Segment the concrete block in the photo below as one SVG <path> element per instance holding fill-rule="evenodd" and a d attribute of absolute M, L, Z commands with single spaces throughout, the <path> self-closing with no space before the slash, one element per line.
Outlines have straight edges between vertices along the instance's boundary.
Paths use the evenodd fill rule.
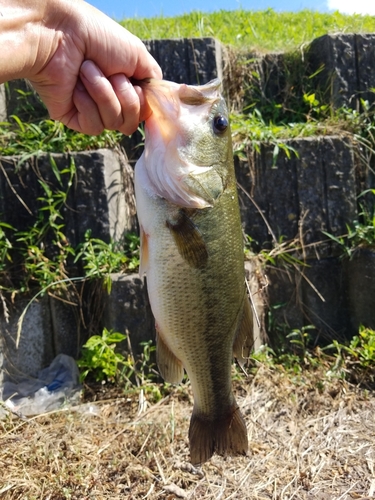
<path fill-rule="evenodd" d="M 316 345 L 329 344 L 335 339 L 343 342 L 355 334 L 350 327 L 350 317 L 348 303 L 348 291 L 345 270 L 342 264 L 342 259 L 335 257 L 331 257 L 318 260 L 308 261 L 308 267 L 303 269 L 303 273 L 304 277 L 301 281 L 302 287 L 302 307 L 304 315 L 304 321 L 305 325 L 314 325 L 317 331 L 316 338 L 312 339 Z"/>
<path fill-rule="evenodd" d="M 157 40 L 145 40 L 144 42 L 149 51 L 161 66 L 164 79 L 180 83 L 184 83 L 192 85 L 201 85 L 215 78 L 222 78 L 222 52 L 220 43 L 215 38 L 185 38 L 181 39 Z"/>
<path fill-rule="evenodd" d="M 132 348 L 135 355 L 140 355 L 143 349 L 140 343 L 155 339 L 155 334 L 154 321 L 148 298 L 146 284 L 137 274 L 126 275 L 120 274 L 111 274 L 112 282 L 111 294 L 104 294 L 103 299 L 103 303 L 104 307 L 102 321 L 102 327 L 129 335 Z M 125 342 L 123 349 L 127 352 L 127 343 Z"/>
<path fill-rule="evenodd" d="M 81 347 L 84 342 L 83 337 L 80 305 L 79 301 L 79 297 L 69 297 L 67 293 L 66 296 L 59 298 L 49 297 L 49 305 L 52 327 L 53 346 L 55 354 L 65 354 L 76 359 L 79 356 Z"/>
<path fill-rule="evenodd" d="M 87 229 L 91 229 L 93 237 L 99 238 L 107 241 L 111 238 L 116 241 L 120 240 L 126 232 L 136 229 L 135 198 L 133 184 L 133 171 L 128 165 L 124 154 L 113 150 L 100 149 L 96 151 L 72 153 L 77 171 L 77 180 L 71 192 L 71 206 L 75 212 L 76 238 L 78 242 L 84 241 L 84 235 Z"/>
<path fill-rule="evenodd" d="M 373 63 L 375 52 L 375 34 L 344 34 L 325 35 L 316 39 L 311 43 L 307 58 L 310 65 L 311 74 L 317 73 L 313 80 L 316 87 L 322 96 L 336 108 L 346 105 L 354 109 L 360 109 L 360 98 L 367 100 L 371 103 L 375 101 L 375 94 L 369 90 L 375 87 L 375 69 Z"/>
<path fill-rule="evenodd" d="M 374 66 L 375 52 L 375 33 L 364 34 L 366 33 L 358 34 L 360 33 L 354 35 L 355 39 L 355 44 L 358 73 L 359 76 L 358 81 L 358 97 L 362 99 L 366 100 L 370 103 L 375 103 L 375 94 L 373 90 L 375 87 L 375 70 Z"/>
<path fill-rule="evenodd" d="M 321 231 L 325 231 L 339 237 L 347 232 L 346 225 L 352 223 L 357 217 L 355 165 L 352 144 L 338 137 L 325 136 L 286 141 L 286 145 L 294 149 L 298 156 L 292 152 L 289 159 L 281 149 L 274 165 L 273 145 L 263 145 L 259 153 L 250 150 L 247 152 L 248 162 L 236 160 L 236 176 L 243 189 L 239 189 L 241 216 L 245 232 L 258 242 L 260 247 L 267 248 L 271 241 L 269 226 L 278 241 L 282 237 L 288 241 L 303 235 L 304 253 L 307 258 L 327 257 L 336 251 L 335 244 L 330 241 L 320 244 L 328 238 Z M 254 200 L 256 207 L 250 198 Z"/>
<path fill-rule="evenodd" d="M 251 236 L 256 243 L 256 248 L 264 248 L 270 240 L 270 235 L 265 220 L 269 221 L 268 212 L 268 200 L 264 194 L 266 191 L 266 186 L 267 178 L 265 172 L 265 163 L 263 160 L 265 149 L 262 145 L 261 153 L 259 154 L 251 150 L 247 151 L 247 161 L 240 160 L 235 156 L 235 171 L 237 181 L 241 220 L 245 233 Z"/>
<path fill-rule="evenodd" d="M 280 265 L 279 267 L 267 266 L 265 270 L 269 282 L 266 292 L 267 324 L 267 331 L 271 345 L 276 347 L 285 342 L 285 336 L 293 329 L 301 329 L 304 324 L 304 318 L 302 306 L 303 296 L 302 298 L 301 273 L 293 268 Z"/>
<path fill-rule="evenodd" d="M 360 325 L 370 328 L 375 329 L 375 249 L 367 247 L 358 247 L 355 251 L 351 259 L 346 263 L 349 297 L 348 296 L 350 319 L 353 334 L 357 334 Z"/>
<path fill-rule="evenodd" d="M 2 317 L 0 321 L 1 336 L 0 341 L 3 359 L 0 369 L 4 377 L 16 380 L 23 375 L 35 377 L 40 369 L 50 364 L 54 357 L 54 351 L 52 343 L 52 326 L 47 296 L 40 299 L 36 300 L 31 304 L 26 313 L 23 320 L 19 344 L 17 348 L 17 330 L 20 317 L 28 303 L 26 299 L 16 301 L 16 303 L 12 308 L 8 324 Z"/>
<path fill-rule="evenodd" d="M 133 182 L 133 171 L 127 163 L 125 154 L 117 151 L 101 149 L 96 151 L 51 155 L 60 171 L 67 167 L 72 159 L 75 164 L 77 174 L 62 210 L 65 235 L 73 248 L 84 241 L 86 230 L 91 230 L 92 237 L 101 239 L 107 242 L 111 239 L 119 241 L 126 232 L 136 230 L 137 226 Z M 0 173 L 0 212 L 3 221 L 22 231 L 26 231 L 32 226 L 41 203 L 38 198 L 45 196 L 39 181 L 43 180 L 56 190 L 67 190 L 67 176 L 62 176 L 64 186 L 60 186 L 51 168 L 50 155 L 42 154 L 19 164 L 19 157 L 0 157 L 1 166 Z M 70 276 L 81 275 L 81 271 L 70 264 Z M 53 243 L 50 250 L 53 252 Z"/>

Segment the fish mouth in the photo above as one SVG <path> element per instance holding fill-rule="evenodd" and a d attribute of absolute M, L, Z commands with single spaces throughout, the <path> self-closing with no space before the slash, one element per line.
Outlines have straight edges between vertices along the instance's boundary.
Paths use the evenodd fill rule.
<path fill-rule="evenodd" d="M 141 80 L 136 80 L 132 79 L 132 83 L 142 88 L 145 93 L 146 99 L 149 99 L 151 107 L 154 99 L 152 99 L 151 94 L 157 95 L 173 95 L 179 99 L 182 104 L 197 106 L 207 103 L 214 103 L 220 98 L 221 80 L 217 78 L 203 85 L 198 86 L 194 85 L 181 84 L 165 80 L 149 78 Z"/>

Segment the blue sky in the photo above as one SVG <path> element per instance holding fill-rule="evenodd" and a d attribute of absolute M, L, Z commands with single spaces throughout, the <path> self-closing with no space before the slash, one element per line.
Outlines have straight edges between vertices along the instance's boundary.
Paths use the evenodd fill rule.
<path fill-rule="evenodd" d="M 132 0 L 88 0 L 88 2 L 101 10 L 111 17 L 118 19 L 122 19 L 125 17 L 150 17 L 158 15 L 171 16 L 182 14 L 195 10 L 199 10 L 206 12 L 223 9 L 228 10 L 240 7 L 244 9 L 253 10 L 263 10 L 268 8 L 272 8 L 277 11 L 294 11 L 306 8 L 317 10 L 323 12 L 327 12 L 333 10 L 338 10 L 344 13 L 352 14 L 354 13 L 375 15 L 375 0 L 188 0 L 140 0 L 136 1 Z"/>

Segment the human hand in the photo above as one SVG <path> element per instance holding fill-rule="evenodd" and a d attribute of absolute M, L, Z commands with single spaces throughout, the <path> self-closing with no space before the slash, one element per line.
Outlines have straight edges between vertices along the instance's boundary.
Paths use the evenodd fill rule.
<path fill-rule="evenodd" d="M 105 129 L 118 130 L 126 135 L 135 131 L 140 121 L 144 120 L 151 112 L 144 99 L 142 88 L 132 85 L 130 78 L 141 80 L 149 77 L 161 78 L 162 74 L 159 66 L 149 53 L 141 41 L 118 24 L 93 7 L 81 0 L 13 0 L 11 4 L 23 3 L 29 10 L 36 5 L 42 13 L 37 24 L 38 43 L 32 45 L 38 48 L 24 58 L 22 69 L 18 75 L 28 79 L 43 100 L 52 118 L 60 121 L 70 128 L 91 135 L 97 135 Z M 6 12 L 6 5 L 9 0 L 0 0 L 1 12 Z"/>

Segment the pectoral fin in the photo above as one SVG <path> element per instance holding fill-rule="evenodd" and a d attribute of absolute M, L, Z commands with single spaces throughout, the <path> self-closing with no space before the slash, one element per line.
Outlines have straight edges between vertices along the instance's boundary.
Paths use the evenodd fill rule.
<path fill-rule="evenodd" d="M 254 344 L 253 331 L 253 316 L 250 302 L 247 296 L 245 296 L 243 312 L 240 322 L 236 337 L 234 342 L 233 349 L 234 356 L 239 364 L 243 367 L 249 357 Z"/>
<path fill-rule="evenodd" d="M 187 210 L 181 209 L 176 220 L 172 222 L 166 220 L 166 224 L 172 234 L 179 252 L 182 257 L 186 260 L 191 267 L 198 268 L 203 268 L 207 264 L 208 254 L 207 248 L 201 233 L 190 217 Z"/>
<path fill-rule="evenodd" d="M 142 226 L 140 228 L 140 260 L 139 273 L 141 277 L 145 274 L 147 274 L 148 267 L 149 263 L 148 237 L 144 230 Z"/>
<path fill-rule="evenodd" d="M 167 346 L 159 332 L 157 330 L 156 349 L 156 358 L 159 371 L 161 375 L 165 381 L 173 384 L 177 384 L 181 382 L 183 378 L 184 373 L 184 369 L 182 364 L 180 361 L 172 352 Z"/>

